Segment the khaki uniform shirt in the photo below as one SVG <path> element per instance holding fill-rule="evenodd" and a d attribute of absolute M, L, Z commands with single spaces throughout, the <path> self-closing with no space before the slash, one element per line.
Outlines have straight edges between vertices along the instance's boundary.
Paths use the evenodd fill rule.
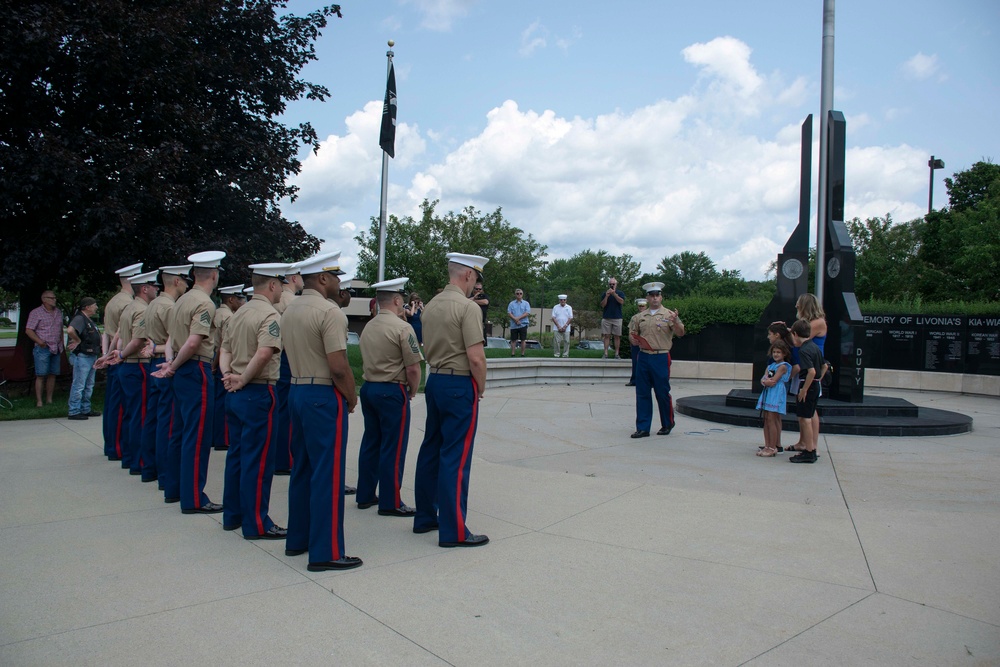
<path fill-rule="evenodd" d="M 170 324 L 168 330 L 172 346 L 175 356 L 191 334 L 204 336 L 201 343 L 193 354 L 210 359 L 214 355 L 215 341 L 213 320 L 216 308 L 210 297 L 196 285 L 179 298 L 171 311 Z"/>
<path fill-rule="evenodd" d="M 105 319 L 105 333 L 111 338 L 119 332 L 121 315 L 126 306 L 130 304 L 135 298 L 119 291 L 115 296 L 110 299 L 104 309 Z"/>
<path fill-rule="evenodd" d="M 306 289 L 288 307 L 282 316 L 283 344 L 289 363 L 292 376 L 296 378 L 332 378 L 326 354 L 346 349 L 348 320 L 338 305 L 322 297 L 316 290 Z"/>
<path fill-rule="evenodd" d="M 142 298 L 134 298 L 130 304 L 122 311 L 119 330 L 120 339 L 122 342 L 122 350 L 133 338 L 147 338 L 145 317 L 148 305 Z M 141 349 L 125 358 L 138 358 Z"/>
<path fill-rule="evenodd" d="M 630 320 L 629 328 L 630 333 L 639 335 L 647 341 L 653 350 L 670 350 L 672 346 L 673 332 L 670 327 L 671 323 L 669 319 L 665 307 L 660 307 L 654 316 L 649 309 L 638 313 Z"/>
<path fill-rule="evenodd" d="M 428 365 L 435 369 L 450 369 L 469 372 L 470 366 L 466 350 L 475 344 L 484 342 L 482 320 L 480 307 L 465 296 L 457 286 L 448 284 L 441 293 L 432 298 L 425 307 L 422 316 L 424 349 Z"/>
<path fill-rule="evenodd" d="M 286 290 L 282 290 L 280 299 L 278 303 L 273 306 L 279 314 L 283 314 L 287 308 L 297 297 L 293 292 Z"/>
<path fill-rule="evenodd" d="M 413 327 L 389 311 L 382 311 L 366 325 L 360 339 L 360 348 L 363 359 L 363 376 L 366 382 L 390 382 L 407 383 L 405 367 L 418 363 L 421 359 L 419 347 Z"/>
<path fill-rule="evenodd" d="M 145 316 L 147 337 L 158 346 L 162 346 L 167 342 L 169 319 L 175 300 L 170 294 L 163 292 L 148 305 Z M 163 354 L 161 350 L 157 350 L 157 355 Z"/>
<path fill-rule="evenodd" d="M 221 347 L 232 354 L 231 371 L 242 375 L 259 348 L 274 347 L 277 353 L 281 351 L 280 316 L 264 295 L 255 295 L 234 314 L 230 313 Z M 254 379 L 277 381 L 279 375 L 279 363 L 280 355 L 275 353 Z"/>
<path fill-rule="evenodd" d="M 225 335 L 225 329 L 228 322 L 234 315 L 233 311 L 226 305 L 222 304 L 217 308 L 213 322 L 216 333 L 216 348 L 221 350 L 221 345 Z"/>

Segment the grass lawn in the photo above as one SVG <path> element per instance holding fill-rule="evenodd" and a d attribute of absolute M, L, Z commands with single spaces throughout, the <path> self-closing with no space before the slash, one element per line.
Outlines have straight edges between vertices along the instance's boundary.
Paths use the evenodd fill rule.
<path fill-rule="evenodd" d="M 17 334 L 16 330 L 12 329 L 0 329 L 0 339 L 16 339 Z"/>

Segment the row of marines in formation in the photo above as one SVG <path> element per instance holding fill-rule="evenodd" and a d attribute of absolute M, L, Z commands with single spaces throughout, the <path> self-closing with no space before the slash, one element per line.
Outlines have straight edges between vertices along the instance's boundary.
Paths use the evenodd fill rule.
<path fill-rule="evenodd" d="M 322 253 L 294 264 L 251 264 L 252 284 L 219 288 L 222 305 L 217 308 L 210 296 L 217 289 L 224 251 L 191 254 L 186 264 L 144 272 L 140 263 L 117 270 L 122 288 L 105 307 L 104 350 L 96 365 L 108 370 L 104 424 L 105 454 L 147 482 L 157 481 L 167 503 L 179 503 L 183 514 L 221 513 L 224 530 L 241 530 L 245 539 L 286 539 L 286 557 L 308 553 L 310 571 L 358 568 L 362 559 L 345 554 L 343 530 L 344 496 L 354 494 L 361 510 L 378 505 L 378 514 L 413 518 L 414 533 L 437 531 L 441 547 L 480 546 L 490 541 L 465 527 L 472 454 L 486 371 L 480 308 L 468 299 L 488 260 L 474 255 L 448 253 L 449 284 L 425 307 L 424 341 L 428 370 L 426 386 L 427 423 L 415 474 L 415 509 L 402 502 L 400 491 L 409 433 L 410 403 L 421 381 L 421 351 L 412 327 L 402 318 L 406 277 L 374 284 L 380 313 L 367 325 L 361 339 L 365 381 L 360 392 L 365 429 L 360 450 L 357 489 L 344 485 L 348 420 L 359 400 L 347 355 L 347 319 L 342 310 L 351 299 L 339 266 L 339 252 Z M 290 474 L 287 530 L 273 523 L 268 514 L 273 474 Z M 222 504 L 213 503 L 204 492 L 211 447 L 227 450 Z"/>

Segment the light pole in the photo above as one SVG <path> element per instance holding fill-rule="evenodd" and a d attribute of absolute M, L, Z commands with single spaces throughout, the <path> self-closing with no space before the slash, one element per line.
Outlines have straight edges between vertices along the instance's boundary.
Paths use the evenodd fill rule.
<path fill-rule="evenodd" d="M 935 169 L 943 169 L 945 166 L 944 160 L 937 159 L 932 155 L 927 163 L 930 171 L 929 182 L 928 216 L 933 211 L 933 197 L 934 175 Z"/>
<path fill-rule="evenodd" d="M 542 345 L 542 336 L 544 324 L 544 306 L 545 302 L 544 291 L 545 273 L 548 263 L 547 261 L 542 261 L 542 272 L 540 289 L 541 295 L 540 313 L 539 322 L 540 331 L 539 336 L 539 344 Z"/>

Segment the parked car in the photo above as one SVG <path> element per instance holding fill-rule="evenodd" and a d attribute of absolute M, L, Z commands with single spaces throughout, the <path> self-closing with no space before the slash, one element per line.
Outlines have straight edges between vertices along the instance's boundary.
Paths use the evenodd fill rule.
<path fill-rule="evenodd" d="M 539 341 L 532 339 L 525 339 L 525 349 L 543 349 Z"/>
<path fill-rule="evenodd" d="M 359 334 L 353 331 L 348 331 L 347 336 L 347 345 L 360 345 L 360 338 Z"/>
<path fill-rule="evenodd" d="M 576 347 L 576 349 L 587 350 L 596 350 L 603 351 L 604 347 L 603 340 L 581 340 Z"/>
<path fill-rule="evenodd" d="M 509 349 L 510 345 L 509 341 L 504 338 L 500 337 L 487 337 L 485 347 L 488 349 Z"/>

